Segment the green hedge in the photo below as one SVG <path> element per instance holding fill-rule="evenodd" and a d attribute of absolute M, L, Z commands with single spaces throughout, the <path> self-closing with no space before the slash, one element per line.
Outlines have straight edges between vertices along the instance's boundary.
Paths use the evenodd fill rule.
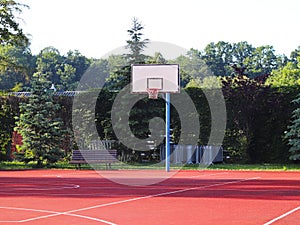
<path fill-rule="evenodd" d="M 283 139 L 284 134 L 290 122 L 291 116 L 295 106 L 291 102 L 297 95 L 300 91 L 300 87 L 298 86 L 281 89 L 259 86 L 244 85 L 240 87 L 233 87 L 223 86 L 223 92 L 226 104 L 227 118 L 227 124 L 226 133 L 223 146 L 230 158 L 230 162 L 265 163 L 283 163 L 290 162 L 288 159 L 289 155 L 287 143 Z M 0 160 L 4 160 L 8 159 L 12 133 L 14 126 L 14 116 L 18 115 L 18 106 L 21 100 L 25 102 L 26 98 L 19 98 L 11 96 L 0 96 L 0 102 L 1 106 L 0 119 L 1 126 L 0 133 Z M 207 143 L 210 132 L 210 115 L 209 106 L 204 94 L 200 88 L 188 88 L 186 90 L 194 102 L 200 116 L 201 133 L 199 139 L 199 144 L 203 144 Z M 110 108 L 114 99 L 115 95 L 103 92 L 98 99 L 96 110 L 96 124 L 100 136 L 113 138 L 114 136 L 110 123 Z M 59 115 L 64 121 L 66 127 L 71 129 L 72 107 L 73 97 L 58 97 L 56 100 L 63 106 Z M 74 146 L 73 137 L 67 137 L 64 148 L 68 154 Z M 134 130 L 141 134 L 148 129 L 144 120 L 140 126 L 135 123 Z M 175 133 L 180 131 L 180 123 L 178 115 L 175 113 L 172 120 L 175 129 Z M 152 111 L 153 115 L 158 116 L 163 115 L 163 108 L 162 112 L 156 111 Z M 130 120 L 135 120 L 135 113 L 131 113 Z M 140 103 L 135 107 L 143 106 L 148 100 L 146 98 L 144 103 Z M 149 103 L 154 104 L 160 107 L 161 103 Z"/>

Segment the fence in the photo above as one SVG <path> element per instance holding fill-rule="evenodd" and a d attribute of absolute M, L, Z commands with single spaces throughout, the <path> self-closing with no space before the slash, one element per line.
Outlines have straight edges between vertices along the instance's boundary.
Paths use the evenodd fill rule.
<path fill-rule="evenodd" d="M 223 150 L 222 146 L 203 146 L 183 145 L 172 145 L 171 148 L 171 153 L 170 160 L 172 164 L 203 164 L 208 165 L 214 163 L 223 162 Z M 160 158 L 161 160 L 165 160 L 165 147 L 161 145 L 160 152 Z"/>

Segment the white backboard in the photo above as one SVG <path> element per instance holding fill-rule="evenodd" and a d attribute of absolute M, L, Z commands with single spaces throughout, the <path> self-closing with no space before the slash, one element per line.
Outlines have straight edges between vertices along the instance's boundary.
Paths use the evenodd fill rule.
<path fill-rule="evenodd" d="M 159 89 L 159 93 L 178 93 L 180 90 L 180 86 L 179 65 L 177 64 L 133 64 L 131 67 L 131 89 L 132 93 L 147 93 L 147 89 L 151 88 L 155 88 Z"/>

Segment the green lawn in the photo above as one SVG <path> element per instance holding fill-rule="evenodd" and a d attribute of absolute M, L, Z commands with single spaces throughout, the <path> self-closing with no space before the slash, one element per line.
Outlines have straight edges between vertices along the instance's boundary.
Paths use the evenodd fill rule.
<path fill-rule="evenodd" d="M 207 167 L 196 165 L 186 165 L 182 167 L 181 165 L 173 165 L 170 167 L 176 169 L 193 170 L 199 169 L 216 170 L 250 170 L 281 171 L 300 171 L 300 164 L 214 164 Z M 112 164 L 112 168 L 115 169 L 164 169 L 164 164 L 158 165 L 156 164 L 152 165 L 148 163 L 141 163 L 127 164 L 118 163 Z M 36 165 L 32 163 L 26 164 L 22 162 L 0 162 L 0 170 L 19 170 L 32 169 L 36 169 Z M 54 169 L 75 169 L 75 165 L 71 165 L 67 162 L 60 162 L 49 166 L 45 166 L 45 168 Z M 94 168 L 99 169 L 105 169 L 105 163 L 100 165 L 94 166 Z M 86 165 L 82 165 L 82 169 L 93 169 L 93 167 Z"/>
<path fill-rule="evenodd" d="M 300 164 L 215 164 L 217 165 L 212 165 L 207 169 L 216 169 L 235 170 L 261 170 L 280 171 L 292 171 L 296 170 L 300 171 Z"/>

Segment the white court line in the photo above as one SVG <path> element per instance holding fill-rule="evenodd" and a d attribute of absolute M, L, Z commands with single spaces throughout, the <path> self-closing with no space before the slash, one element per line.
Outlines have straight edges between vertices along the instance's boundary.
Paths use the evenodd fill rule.
<path fill-rule="evenodd" d="M 42 219 L 46 219 L 52 217 L 63 215 L 78 215 L 76 214 L 72 214 L 79 212 L 93 209 L 100 208 L 108 206 L 117 205 L 130 202 L 147 199 L 155 197 L 163 196 L 180 193 L 187 192 L 187 191 L 203 189 L 212 187 L 223 186 L 223 185 L 239 183 L 251 180 L 255 180 L 261 178 L 259 177 L 251 177 L 253 178 L 248 178 L 234 181 L 218 183 L 205 186 L 203 186 L 177 190 L 175 191 L 166 192 L 150 195 L 139 197 L 124 200 L 97 205 L 89 207 L 77 209 L 59 213 L 54 213 L 50 215 L 42 216 L 24 220 L 24 222 L 27 222 Z"/>
<path fill-rule="evenodd" d="M 297 207 L 279 216 L 264 224 L 265 225 L 269 225 L 287 216 L 297 211 L 298 210 L 300 210 L 300 206 Z"/>
<path fill-rule="evenodd" d="M 95 221 L 100 222 L 111 225 L 118 225 L 116 224 L 111 222 L 96 218 L 92 217 L 75 214 L 69 213 L 69 214 L 52 211 L 46 210 L 41 210 L 25 208 L 7 207 L 1 207 L 0 205 L 0 209 L 16 210 L 23 211 L 39 212 L 43 213 L 47 213 L 52 215 L 55 214 L 71 216 L 76 217 L 82 218 Z M 38 219 L 40 217 L 37 217 L 33 218 L 16 221 L 1 221 L 0 219 L 0 223 L 22 223 L 27 222 Z"/>

